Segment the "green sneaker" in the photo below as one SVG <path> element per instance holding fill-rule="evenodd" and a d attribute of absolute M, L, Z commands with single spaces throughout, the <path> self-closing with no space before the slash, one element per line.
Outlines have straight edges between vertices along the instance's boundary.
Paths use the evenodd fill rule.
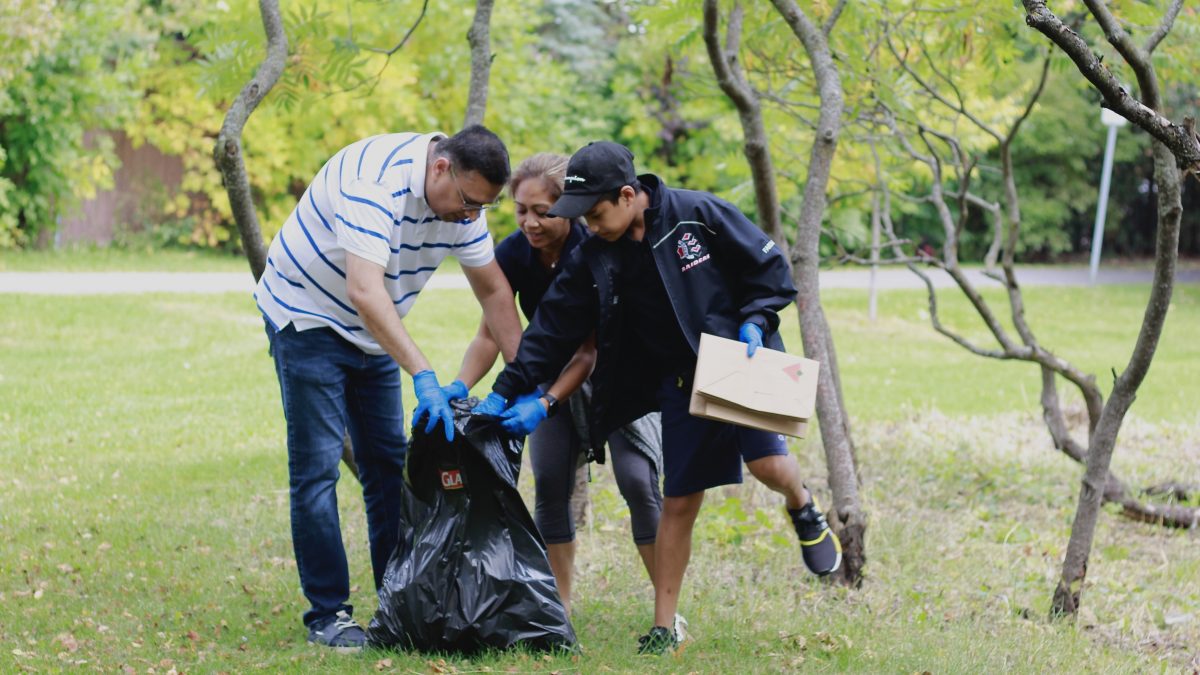
<path fill-rule="evenodd" d="M 674 653 L 679 643 L 672 629 L 664 626 L 654 626 L 647 634 L 639 637 L 638 654 L 657 656 Z"/>

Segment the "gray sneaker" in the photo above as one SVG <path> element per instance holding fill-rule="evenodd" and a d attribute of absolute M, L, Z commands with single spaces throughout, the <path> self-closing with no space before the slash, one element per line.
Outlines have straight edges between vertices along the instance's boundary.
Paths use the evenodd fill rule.
<path fill-rule="evenodd" d="M 366 633 L 344 610 L 338 612 L 334 617 L 318 627 L 314 626 L 309 630 L 308 642 L 331 648 L 338 653 L 354 653 L 361 652 L 366 642 Z"/>

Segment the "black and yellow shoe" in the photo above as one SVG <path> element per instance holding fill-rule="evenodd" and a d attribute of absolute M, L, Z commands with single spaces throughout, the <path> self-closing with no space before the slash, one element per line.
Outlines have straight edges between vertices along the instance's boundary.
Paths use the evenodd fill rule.
<path fill-rule="evenodd" d="M 827 524 L 825 516 L 820 510 L 815 498 L 810 492 L 809 502 L 800 509 L 787 509 L 799 539 L 804 562 L 810 571 L 819 576 L 825 576 L 839 569 L 842 559 L 842 548 L 839 540 Z"/>
<path fill-rule="evenodd" d="M 648 655 L 657 656 L 674 653 L 678 646 L 679 642 L 673 629 L 662 626 L 654 626 L 647 634 L 639 637 L 638 655 Z"/>

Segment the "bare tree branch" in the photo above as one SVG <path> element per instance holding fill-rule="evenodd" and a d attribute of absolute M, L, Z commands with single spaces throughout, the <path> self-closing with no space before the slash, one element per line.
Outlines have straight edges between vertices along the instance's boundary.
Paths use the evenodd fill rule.
<path fill-rule="evenodd" d="M 1049 70 L 1051 62 L 1050 56 L 1048 53 L 1044 60 L 1038 83 L 1028 100 L 1026 105 L 1022 113 L 1014 122 L 1011 127 L 1003 142 L 1010 143 L 1023 123 L 1030 115 L 1043 92 L 1048 79 Z"/>
<path fill-rule="evenodd" d="M 483 123 L 486 110 L 492 56 L 490 50 L 490 18 L 494 0 L 477 0 L 475 13 L 472 25 L 466 36 L 471 47 L 471 69 L 470 88 L 464 122 L 464 127 Z"/>
<path fill-rule="evenodd" d="M 993 209 L 988 209 L 992 215 L 992 227 L 993 235 L 992 240 L 986 253 L 984 259 L 985 268 L 989 271 L 994 269 L 998 260 L 1003 245 L 1004 225 L 1004 216 L 998 204 L 992 204 Z M 1000 277 L 1000 279 L 1007 287 L 1008 283 L 1007 277 Z"/>
<path fill-rule="evenodd" d="M 347 18 L 348 24 L 347 41 L 350 46 L 361 50 L 385 55 L 384 61 L 373 76 L 363 78 L 354 84 L 345 88 L 333 90 L 326 94 L 326 98 L 351 92 L 367 84 L 371 84 L 364 96 L 371 96 L 382 78 L 382 75 L 390 63 L 390 58 L 406 44 L 425 16 L 429 0 L 424 0 L 420 13 L 401 39 L 394 47 L 386 49 L 360 45 L 354 40 L 352 13 L 349 2 L 347 4 Z"/>
<path fill-rule="evenodd" d="M 838 261 L 851 263 L 863 266 L 898 266 L 928 262 L 924 256 L 909 256 L 873 259 L 847 253 L 837 257 Z M 877 245 L 873 245 L 870 249 L 879 249 L 888 248 L 898 245 L 912 244 L 912 239 L 898 239 L 897 240 L 883 241 Z"/>
<path fill-rule="evenodd" d="M 1200 526 L 1200 508 L 1172 505 L 1160 506 L 1145 504 L 1131 498 L 1122 499 L 1123 514 L 1130 518 L 1144 522 L 1182 529 L 1195 529 Z"/>
<path fill-rule="evenodd" d="M 734 104 L 737 110 L 743 131 L 743 148 L 753 179 L 756 206 L 760 226 L 780 248 L 790 263 L 790 246 L 783 230 L 774 168 L 758 95 L 746 79 L 740 65 L 737 50 L 741 37 L 743 12 L 740 3 L 735 3 L 728 19 L 725 49 L 721 46 L 718 34 L 719 12 L 717 0 L 705 0 L 703 7 L 704 38 L 710 61 L 719 86 Z"/>
<path fill-rule="evenodd" d="M 828 38 L 846 6 L 848 0 L 838 0 L 837 4 L 834 8 L 830 15 L 822 25 L 821 29 L 823 34 Z"/>
<path fill-rule="evenodd" d="M 1152 54 L 1170 31 L 1183 5 L 1183 0 L 1173 0 L 1158 27 L 1147 40 L 1143 46 L 1143 50 L 1148 54 Z"/>
<path fill-rule="evenodd" d="M 403 48 L 422 21 L 426 14 L 429 0 L 424 0 L 420 12 L 416 19 L 399 42 L 391 48 L 380 48 L 358 44 L 354 39 L 353 34 L 353 22 L 349 2 L 347 4 L 348 35 L 347 39 L 350 45 L 358 49 L 365 51 L 384 55 L 389 58 Z"/>
<path fill-rule="evenodd" d="M 1105 97 L 1109 106 L 1155 137 L 1153 145 L 1158 219 L 1154 275 L 1151 290 L 1135 346 L 1125 369 L 1115 379 L 1115 383 L 1090 436 L 1086 466 L 1059 581 L 1052 598 L 1051 617 L 1073 615 L 1078 611 L 1100 508 L 1106 497 L 1103 491 L 1121 425 L 1152 362 L 1170 304 L 1178 255 L 1179 226 L 1182 214 L 1182 175 L 1179 166 L 1191 174 L 1200 166 L 1200 144 L 1187 119 L 1181 128 L 1162 116 L 1157 77 L 1148 53 L 1136 47 L 1101 1 L 1084 0 L 1110 41 L 1136 74 L 1143 101 L 1137 101 L 1123 90 L 1089 45 L 1051 13 L 1042 0 L 1023 0 L 1028 24 L 1046 35 L 1076 63 L 1078 69 Z M 1128 497 L 1124 512 L 1131 517 L 1183 527 L 1196 527 L 1198 510 L 1145 506 Z"/>
<path fill-rule="evenodd" d="M 1183 168 L 1192 174 L 1200 170 L 1200 141 L 1193 132 L 1158 113 L 1153 105 L 1139 101 L 1129 95 L 1109 69 L 1103 65 L 1101 57 L 1093 51 L 1085 41 L 1048 9 L 1044 0 L 1021 0 L 1027 12 L 1026 23 L 1046 36 L 1072 59 L 1082 75 L 1104 96 L 1107 106 L 1146 131 L 1168 147 Z M 1149 91 L 1142 87 L 1143 97 L 1156 92 L 1154 87 Z M 1139 75 L 1139 86 L 1143 79 Z"/>
<path fill-rule="evenodd" d="M 243 88 L 228 110 L 214 147 L 214 160 L 221 174 L 244 250 L 256 281 L 260 278 L 266 268 L 266 252 L 256 212 L 242 150 L 241 134 L 249 117 L 280 78 L 285 66 L 288 51 L 287 40 L 277 0 L 260 0 L 260 10 L 267 39 L 267 51 L 254 76 Z"/>
<path fill-rule="evenodd" d="M 960 103 L 956 104 L 948 99 L 935 87 L 930 84 L 908 64 L 908 60 L 897 51 L 889 36 L 886 40 L 886 44 L 904 71 L 910 75 L 918 85 L 937 101 L 951 110 L 962 115 L 968 119 L 984 132 L 994 137 L 999 143 L 1003 138 L 993 129 L 969 111 Z"/>
<path fill-rule="evenodd" d="M 1133 42 L 1130 36 L 1123 29 L 1109 10 L 1106 3 L 1102 0 L 1083 0 L 1089 11 L 1100 25 L 1105 34 L 1107 39 L 1127 62 L 1131 64 L 1145 62 L 1145 56 Z"/>
<path fill-rule="evenodd" d="M 1188 484 L 1171 481 L 1154 485 L 1141 490 L 1143 494 L 1152 495 L 1167 495 L 1179 501 L 1188 501 L 1192 495 L 1200 494 L 1200 484 Z"/>
<path fill-rule="evenodd" d="M 768 90 L 759 92 L 760 98 L 777 104 L 785 108 L 799 108 L 819 112 L 820 107 L 819 104 L 814 104 L 790 100 L 783 97 Z M 815 126 L 815 123 L 809 118 L 803 118 L 807 122 L 809 126 Z"/>

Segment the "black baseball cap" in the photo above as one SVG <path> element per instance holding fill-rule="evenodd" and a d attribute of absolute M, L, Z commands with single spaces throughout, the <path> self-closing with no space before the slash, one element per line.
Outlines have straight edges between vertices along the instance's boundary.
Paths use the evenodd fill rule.
<path fill-rule="evenodd" d="M 570 158 L 564 180 L 564 191 L 548 212 L 548 216 L 574 219 L 589 211 L 599 199 L 627 185 L 635 185 L 637 178 L 633 163 L 634 156 L 629 149 L 618 143 L 607 141 L 594 141 L 579 150 Z"/>

